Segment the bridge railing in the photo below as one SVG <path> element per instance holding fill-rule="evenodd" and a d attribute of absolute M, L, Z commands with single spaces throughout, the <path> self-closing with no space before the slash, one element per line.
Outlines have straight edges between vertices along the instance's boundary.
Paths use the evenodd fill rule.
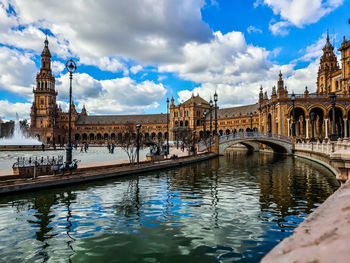
<path fill-rule="evenodd" d="M 219 137 L 219 143 L 223 143 L 229 141 L 237 139 L 247 139 L 251 138 L 262 139 L 275 139 L 280 140 L 291 143 L 292 141 L 292 139 L 290 137 L 277 134 L 268 133 L 256 132 L 239 132 L 237 133 L 232 133 L 227 135 L 223 135 Z"/>
<path fill-rule="evenodd" d="M 227 142 L 234 140 L 247 139 L 271 139 L 283 141 L 288 143 L 292 143 L 292 138 L 290 137 L 277 134 L 268 133 L 256 132 L 236 132 L 238 133 L 233 133 L 226 135 L 219 135 L 219 144 Z M 200 142 L 198 146 L 199 146 L 199 151 L 203 151 L 210 147 L 210 143 L 212 145 L 214 144 L 214 140 L 212 138 L 205 142 Z"/>

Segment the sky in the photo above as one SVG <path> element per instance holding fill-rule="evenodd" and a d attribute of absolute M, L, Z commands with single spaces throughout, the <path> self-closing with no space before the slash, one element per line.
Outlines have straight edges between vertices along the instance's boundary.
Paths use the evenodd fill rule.
<path fill-rule="evenodd" d="M 0 119 L 14 120 L 17 112 L 21 119 L 29 117 L 36 75 L 40 68 L 40 56 L 47 32 L 52 59 L 52 67 L 58 93 L 57 102 L 63 110 L 67 110 L 69 79 L 65 65 L 68 58 L 76 61 L 78 68 L 73 77 L 73 100 L 79 112 L 84 104 L 90 115 L 125 114 L 145 114 L 166 112 L 166 99 L 173 97 L 177 104 L 197 94 L 208 100 L 217 90 L 219 107 L 229 107 L 257 103 L 260 86 L 271 95 L 272 86 L 277 85 L 278 73 L 282 72 L 288 91 L 303 92 L 306 85 L 311 93 L 315 91 L 319 60 L 328 30 L 334 47 L 339 47 L 344 35 L 349 39 L 350 0 L 127 0 L 59 0 L 0 0 Z"/>

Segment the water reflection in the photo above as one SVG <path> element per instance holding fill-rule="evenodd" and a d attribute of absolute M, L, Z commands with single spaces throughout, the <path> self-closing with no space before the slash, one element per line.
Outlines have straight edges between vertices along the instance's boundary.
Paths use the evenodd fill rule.
<path fill-rule="evenodd" d="M 270 154 L 249 154 L 237 151 L 225 156 L 209 161 L 184 167 L 106 181 L 3 198 L 0 202 L 0 253 L 5 262 L 21 262 L 25 259 L 31 262 L 61 261 L 70 262 L 176 262 L 181 260 L 195 262 L 233 262 L 256 262 L 280 240 L 291 234 L 292 230 L 314 209 L 338 187 L 338 183 L 328 170 L 306 160 Z"/>

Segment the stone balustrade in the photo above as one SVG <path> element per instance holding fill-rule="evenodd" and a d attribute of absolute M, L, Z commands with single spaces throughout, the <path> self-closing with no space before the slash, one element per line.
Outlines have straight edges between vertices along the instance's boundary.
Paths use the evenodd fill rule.
<path fill-rule="evenodd" d="M 303 155 L 307 154 L 308 157 L 315 158 L 319 160 L 327 163 L 337 171 L 337 179 L 344 181 L 348 180 L 350 177 L 350 139 L 340 139 L 334 143 L 330 141 L 321 143 L 319 142 L 306 142 L 296 143 L 294 147 L 294 151 L 296 154 Z"/>

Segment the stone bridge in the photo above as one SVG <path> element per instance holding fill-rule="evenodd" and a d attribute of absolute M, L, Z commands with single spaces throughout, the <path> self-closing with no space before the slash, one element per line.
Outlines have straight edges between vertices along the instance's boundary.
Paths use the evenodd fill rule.
<path fill-rule="evenodd" d="M 245 146 L 251 150 L 259 150 L 259 144 L 265 145 L 271 148 L 274 152 L 281 153 L 292 154 L 293 149 L 292 138 L 285 136 L 274 134 L 269 133 L 251 132 L 242 132 L 238 133 L 220 136 L 216 138 L 214 138 L 212 143 L 212 147 L 216 146 L 219 153 L 221 153 L 227 148 L 235 144 L 241 144 Z M 204 151 L 210 147 L 210 143 L 203 143 L 203 142 L 199 144 L 199 151 Z M 218 142 L 218 145 L 214 145 Z"/>

